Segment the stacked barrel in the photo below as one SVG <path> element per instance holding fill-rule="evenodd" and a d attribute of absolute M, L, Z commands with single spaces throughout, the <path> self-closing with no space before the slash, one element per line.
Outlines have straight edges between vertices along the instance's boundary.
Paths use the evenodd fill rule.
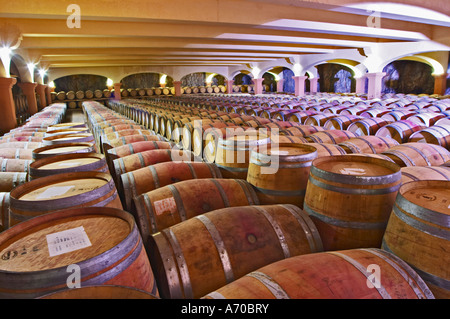
<path fill-rule="evenodd" d="M 449 257 L 448 203 L 450 150 L 443 144 L 433 143 L 424 130 L 448 125 L 447 100 L 413 96 L 388 96 L 381 100 L 371 101 L 352 95 L 319 94 L 302 98 L 285 95 L 219 95 L 199 95 L 109 101 L 107 106 L 94 101 L 82 103 L 86 123 L 59 123 L 47 127 L 42 138 L 43 145 L 33 150 L 28 181 L 11 190 L 10 228 L 0 234 L 1 255 L 0 269 L 0 297 L 71 297 L 64 278 L 49 268 L 48 260 L 56 270 L 71 264 L 81 265 L 82 273 L 80 295 L 87 294 L 90 287 L 99 293 L 115 284 L 136 297 L 136 290 L 144 293 L 138 298 L 191 299 L 201 298 L 210 299 L 331 298 L 352 299 L 363 298 L 428 299 L 449 297 L 447 282 L 450 278 L 446 265 Z M 56 235 L 65 236 L 67 230 L 83 239 L 73 250 L 51 244 Z M 409 121 L 401 132 L 391 126 L 402 121 Z M 10 275 L 22 272 L 27 276 L 15 281 Z M 13 265 L 19 255 L 32 258 Z M 40 243 L 37 233 L 46 235 L 49 241 Z M 24 255 L 17 250 L 35 243 Z M 33 276 L 46 271 L 43 281 Z M 404 118 L 392 119 L 401 110 Z M 111 260 L 107 267 L 100 260 Z M 1 286 L 12 280 L 13 286 Z"/>
<path fill-rule="evenodd" d="M 259 97 L 255 96 L 196 96 L 166 99 L 132 100 L 109 103 L 112 109 L 136 120 L 162 138 L 186 152 L 193 152 L 193 157 L 152 164 L 142 153 L 133 160 L 139 168 L 130 172 L 122 170 L 125 165 L 117 163 L 127 208 L 137 217 L 162 298 L 284 298 L 327 298 L 331 296 L 343 298 L 357 298 L 369 296 L 373 298 L 435 298 L 445 298 L 445 287 L 439 285 L 448 275 L 433 257 L 419 265 L 406 262 L 411 246 L 401 247 L 396 251 L 385 244 L 388 227 L 406 227 L 399 224 L 389 226 L 406 177 L 417 179 L 442 179 L 438 194 L 448 186 L 448 168 L 442 167 L 450 158 L 449 149 L 423 140 L 398 140 L 395 135 L 376 134 L 381 128 L 396 122 L 380 117 L 415 104 L 417 119 L 411 119 L 412 124 L 424 119 L 429 127 L 446 118 L 446 111 L 435 111 L 437 107 L 445 108 L 447 101 L 431 101 L 426 105 L 411 95 L 402 100 L 366 101 L 350 96 L 292 98 L 288 96 Z M 348 274 L 347 267 L 361 269 L 344 280 L 349 284 L 342 291 L 321 289 L 314 293 L 298 294 L 301 287 L 331 280 L 326 274 L 330 263 Z M 358 278 L 369 260 L 394 277 L 385 277 L 382 287 L 374 290 L 366 285 L 370 272 Z M 408 165 L 390 155 L 400 145 L 416 151 L 416 160 Z M 214 178 L 199 178 L 195 164 L 213 164 Z M 297 226 L 287 215 L 302 221 L 299 230 L 288 229 L 284 222 Z M 281 276 L 292 271 L 308 274 L 293 278 Z M 420 170 L 415 174 L 404 171 L 407 165 Z M 400 291 L 394 284 L 398 280 L 406 280 Z M 269 247 L 281 247 L 282 253 L 269 252 Z M 243 200 L 235 201 L 241 191 L 246 194 Z M 438 207 L 436 214 L 445 214 L 445 207 Z M 434 210 L 422 201 L 422 210 Z M 449 247 L 447 238 L 438 245 Z M 264 237 L 270 233 L 276 235 L 273 239 Z M 430 173 L 420 177 L 425 168 Z M 445 201 L 444 194 L 435 200 Z M 307 243 L 292 234 L 308 239 Z M 446 228 L 444 220 L 438 227 Z M 366 119 L 375 119 L 369 125 Z M 274 228 L 265 228 L 267 222 Z M 408 153 L 403 158 L 414 157 Z M 239 193 L 235 185 L 240 184 Z"/>

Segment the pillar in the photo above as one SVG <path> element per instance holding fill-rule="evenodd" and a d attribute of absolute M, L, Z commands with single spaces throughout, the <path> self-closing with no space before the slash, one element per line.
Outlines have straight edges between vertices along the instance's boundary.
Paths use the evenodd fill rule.
<path fill-rule="evenodd" d="M 233 92 L 233 90 L 234 80 L 227 80 L 226 82 L 227 92 L 225 93 L 229 94 L 232 94 Z"/>
<path fill-rule="evenodd" d="M 356 86 L 355 91 L 356 94 L 364 94 L 365 92 L 365 79 L 367 79 L 363 76 L 364 77 L 356 78 L 355 77 L 356 82 Z"/>
<path fill-rule="evenodd" d="M 293 77 L 295 84 L 295 96 L 305 96 L 305 82 L 308 77 L 306 76 L 293 76 Z"/>
<path fill-rule="evenodd" d="M 47 103 L 46 94 L 46 85 L 40 84 L 38 84 L 36 88 L 36 91 L 39 95 L 39 99 L 41 107 L 42 108 L 44 108 L 50 104 Z"/>
<path fill-rule="evenodd" d="M 366 75 L 368 79 L 368 90 L 367 95 L 368 93 L 368 99 L 374 99 L 381 98 L 382 92 L 382 79 L 386 76 L 386 72 L 379 72 L 377 73 L 370 73 L 366 74 Z"/>
<path fill-rule="evenodd" d="M 180 81 L 173 81 L 173 83 L 175 90 L 175 96 L 181 96 L 181 86 L 182 82 Z"/>
<path fill-rule="evenodd" d="M 262 78 L 256 78 L 258 79 L 253 79 L 254 87 L 254 92 L 257 96 L 257 94 L 262 94 L 263 92 L 263 90 L 262 83 L 264 79 Z"/>
<path fill-rule="evenodd" d="M 277 82 L 277 92 L 284 92 L 284 79 L 279 79 Z"/>
<path fill-rule="evenodd" d="M 52 103 L 52 99 L 51 95 L 52 89 L 50 86 L 46 85 L 45 90 L 47 102 L 47 105 L 51 105 Z"/>
<path fill-rule="evenodd" d="M 311 78 L 309 79 L 310 85 L 310 93 L 313 94 L 318 92 L 318 82 L 320 78 L 318 77 L 314 77 L 316 78 Z"/>
<path fill-rule="evenodd" d="M 33 115 L 38 112 L 37 102 L 36 97 L 36 91 L 37 83 L 23 82 L 25 83 L 19 83 L 18 86 L 22 89 L 23 93 L 26 97 L 28 105 L 28 110 L 30 115 Z"/>
<path fill-rule="evenodd" d="M 114 86 L 114 99 L 117 100 L 121 100 L 121 85 L 123 84 L 119 83 L 115 83 Z"/>
<path fill-rule="evenodd" d="M 12 87 L 16 84 L 17 80 L 14 78 L 0 78 L 0 107 L 2 118 L 0 121 L 0 133 L 4 134 L 8 132 L 17 126 L 16 112 L 15 105 L 12 92 Z"/>
<path fill-rule="evenodd" d="M 445 95 L 446 90 L 447 86 L 447 74 L 442 74 L 444 75 L 433 75 L 434 79 L 435 77 L 434 94 L 441 95 Z"/>

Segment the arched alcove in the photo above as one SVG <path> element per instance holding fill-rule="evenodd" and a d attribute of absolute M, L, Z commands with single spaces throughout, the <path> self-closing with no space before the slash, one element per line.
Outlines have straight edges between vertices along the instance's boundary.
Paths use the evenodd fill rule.
<path fill-rule="evenodd" d="M 62 91 L 67 92 L 71 91 L 78 92 L 76 91 L 98 90 L 102 90 L 107 89 L 107 77 L 99 75 L 91 74 L 76 74 L 72 75 L 69 75 L 58 78 L 53 81 L 55 85 L 55 92 L 60 92 Z"/>
<path fill-rule="evenodd" d="M 425 63 L 407 60 L 398 60 L 388 64 L 382 71 L 388 73 L 383 80 L 383 87 L 382 92 L 385 93 L 421 94 L 434 94 L 434 78 L 432 75 L 433 70 L 431 66 Z"/>
<path fill-rule="evenodd" d="M 124 89 L 129 89 L 145 88 L 160 87 L 160 79 L 162 74 L 154 72 L 148 72 L 146 73 L 138 73 L 129 75 L 125 77 L 121 80 L 123 90 Z M 165 82 L 166 87 L 173 87 L 173 78 L 167 75 Z"/>
<path fill-rule="evenodd" d="M 319 77 L 320 92 L 339 93 L 345 93 L 354 92 L 356 84 L 352 70 L 350 68 L 340 64 L 334 63 L 325 63 L 317 66 Z"/>

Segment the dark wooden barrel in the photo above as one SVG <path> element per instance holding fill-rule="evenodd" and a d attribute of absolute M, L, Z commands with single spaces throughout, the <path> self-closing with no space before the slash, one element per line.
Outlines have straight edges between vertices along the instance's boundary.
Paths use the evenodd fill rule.
<path fill-rule="evenodd" d="M 407 143 L 395 146 L 386 151 L 381 153 L 389 157 L 394 161 L 401 167 L 414 166 L 439 166 L 450 160 L 450 151 L 449 151 L 443 147 L 437 145 L 425 143 Z"/>
<path fill-rule="evenodd" d="M 186 299 L 199 298 L 210 292 L 223 286 L 259 268 L 277 261 L 294 256 L 319 252 L 323 250 L 321 241 L 316 228 L 306 213 L 294 205 L 267 205 L 259 206 L 231 207 L 217 210 L 192 218 L 172 227 L 163 230 L 151 236 L 148 249 L 151 253 L 150 262 L 153 268 L 161 297 L 171 299 Z"/>

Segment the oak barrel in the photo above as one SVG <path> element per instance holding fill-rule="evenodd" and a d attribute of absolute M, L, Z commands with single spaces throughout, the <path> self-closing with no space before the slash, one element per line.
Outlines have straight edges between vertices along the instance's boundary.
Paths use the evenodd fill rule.
<path fill-rule="evenodd" d="M 430 288 L 437 299 L 450 299 L 450 272 L 448 266 L 450 262 L 450 250 L 449 205 L 448 201 L 449 197 L 450 181 L 425 181 L 408 182 L 400 188 L 383 240 L 382 248 L 396 255 L 413 267 Z"/>
<path fill-rule="evenodd" d="M 7 230 L 0 234 L 0 298 L 15 299 L 37 298 L 68 287 L 68 283 L 72 283 L 76 280 L 69 278 L 78 271 L 80 287 L 94 285 L 121 285 L 145 291 L 158 296 L 158 292 L 150 264 L 134 219 L 130 214 L 120 209 L 103 207 L 83 207 L 85 208 L 67 209 L 40 216 L 21 223 Z"/>
<path fill-rule="evenodd" d="M 360 248 L 372 248 L 381 247 L 381 240 L 399 188 L 401 184 L 401 171 L 398 165 L 389 161 L 372 157 L 344 155 L 340 156 L 319 158 L 313 161 L 305 196 L 304 208 L 311 216 L 318 228 L 323 241 L 325 250 L 336 250 Z"/>
<path fill-rule="evenodd" d="M 294 256 L 319 252 L 323 251 L 321 241 L 316 228 L 306 213 L 294 205 L 266 205 L 264 206 L 255 206 L 233 207 L 221 209 L 197 216 L 157 233 L 150 237 L 148 250 L 152 267 L 159 289 L 162 298 L 171 299 L 186 299 L 199 298 L 210 292 L 223 286 L 259 268 L 277 261 Z"/>
<path fill-rule="evenodd" d="M 406 143 L 391 148 L 388 150 L 381 153 L 387 156 L 397 163 L 400 167 L 415 166 L 439 166 L 450 160 L 450 151 L 449 151 L 443 147 L 437 145 L 425 143 Z"/>

